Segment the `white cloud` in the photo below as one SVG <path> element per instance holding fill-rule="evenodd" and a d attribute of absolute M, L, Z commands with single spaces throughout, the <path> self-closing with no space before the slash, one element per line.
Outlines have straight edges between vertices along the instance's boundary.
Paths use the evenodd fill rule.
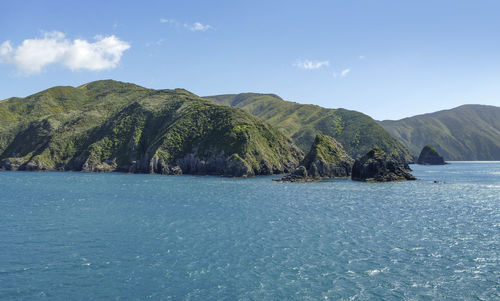
<path fill-rule="evenodd" d="M 347 76 L 347 75 L 351 70 L 352 69 L 348 68 L 346 69 L 345 69 L 340 72 L 340 76 L 343 77 Z"/>
<path fill-rule="evenodd" d="M 346 69 L 341 70 L 339 73 L 335 72 L 333 74 L 334 77 L 346 77 L 351 70 L 350 68 L 346 68 Z"/>
<path fill-rule="evenodd" d="M 96 71 L 115 68 L 118 64 L 124 51 L 130 48 L 129 44 L 120 40 L 115 35 L 106 37 L 100 36 L 95 36 L 96 42 L 90 43 L 85 40 L 74 40 L 73 44 L 70 47 L 63 62 L 63 64 L 72 70 L 85 69 Z"/>
<path fill-rule="evenodd" d="M 10 41 L 4 41 L 0 46 L 0 62 L 8 62 L 8 59 L 13 50 L 11 45 Z"/>
<path fill-rule="evenodd" d="M 292 65 L 294 66 L 303 69 L 310 70 L 319 69 L 325 66 L 325 67 L 329 66 L 329 61 L 318 61 L 304 60 L 302 61 L 298 61 Z"/>
<path fill-rule="evenodd" d="M 367 56 L 361 55 L 357 58 L 359 58 L 359 60 L 364 60 L 366 57 Z"/>
<path fill-rule="evenodd" d="M 184 27 L 192 31 L 206 31 L 214 28 L 210 25 L 206 24 L 205 25 L 199 22 L 196 22 L 192 24 L 184 24 Z"/>
<path fill-rule="evenodd" d="M 161 23 L 176 23 L 176 21 L 172 19 L 168 19 L 162 18 L 160 20 Z"/>
<path fill-rule="evenodd" d="M 113 35 L 104 37 L 100 36 L 95 36 L 95 42 L 90 42 L 80 39 L 71 40 L 67 39 L 63 33 L 55 31 L 49 33 L 45 33 L 42 38 L 30 39 L 24 40 L 21 45 L 16 48 L 12 47 L 9 41 L 2 43 L 0 47 L 0 57 L 3 62 L 14 64 L 22 73 L 31 74 L 42 72 L 43 68 L 51 64 L 60 64 L 72 70 L 79 70 L 83 69 L 97 71 L 115 68 L 118 64 L 124 51 L 130 48 L 130 45 Z"/>
<path fill-rule="evenodd" d="M 186 29 L 190 30 L 191 31 L 206 31 L 214 29 L 214 27 L 210 25 L 206 24 L 203 24 L 199 22 L 195 22 L 191 24 L 185 23 L 183 24 L 174 19 L 171 19 L 161 18 L 159 23 L 167 23 L 175 26 L 176 27 L 182 26 Z"/>

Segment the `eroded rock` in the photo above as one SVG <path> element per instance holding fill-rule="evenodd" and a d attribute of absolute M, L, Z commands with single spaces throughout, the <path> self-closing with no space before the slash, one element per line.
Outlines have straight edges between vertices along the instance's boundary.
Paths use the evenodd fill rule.
<path fill-rule="evenodd" d="M 442 165 L 446 164 L 442 156 L 440 156 L 437 150 L 434 146 L 430 145 L 426 145 L 422 150 L 417 161 L 417 164 L 426 165 Z"/>
<path fill-rule="evenodd" d="M 407 163 L 402 159 L 396 156 L 389 155 L 379 148 L 374 148 L 364 156 L 355 160 L 352 172 L 352 179 L 357 181 L 376 182 L 401 181 L 410 180 L 417 180 L 414 176 L 409 173 L 411 170 Z"/>

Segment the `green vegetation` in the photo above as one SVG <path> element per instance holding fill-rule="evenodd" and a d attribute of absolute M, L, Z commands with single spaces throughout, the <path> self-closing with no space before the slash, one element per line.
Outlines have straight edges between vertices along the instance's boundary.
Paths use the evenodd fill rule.
<path fill-rule="evenodd" d="M 331 137 L 326 135 L 318 134 L 315 138 L 310 150 L 303 160 L 300 162 L 300 166 L 297 168 L 290 174 L 276 181 L 305 182 L 318 181 L 325 178 L 347 177 L 351 175 L 352 167 L 354 160 L 346 153 L 341 144 Z"/>
<path fill-rule="evenodd" d="M 439 154 L 437 150 L 434 146 L 430 145 L 426 145 L 422 150 L 421 154 L 428 156 L 439 156 Z"/>
<path fill-rule="evenodd" d="M 335 139 L 331 137 L 326 135 L 318 134 L 315 138 L 312 146 L 309 152 L 301 163 L 301 165 L 308 167 L 314 162 L 321 161 L 325 162 L 327 164 L 338 164 L 344 161 L 353 161 L 350 157 L 345 151 L 340 143 L 338 143 Z"/>
<path fill-rule="evenodd" d="M 241 94 L 222 95 L 206 97 L 221 104 L 241 108 L 260 118 L 265 120 L 282 131 L 293 139 L 296 145 L 300 147 L 304 152 L 308 151 L 317 134 L 324 134 L 333 137 L 342 144 L 345 150 L 353 157 L 360 157 L 376 146 L 391 154 L 396 154 L 407 159 L 411 159 L 411 154 L 402 144 L 395 139 L 370 117 L 359 112 L 342 109 L 329 109 L 314 105 L 307 105 L 286 101 L 273 94 L 265 94 L 245 93 Z"/>
<path fill-rule="evenodd" d="M 435 145 L 439 153 L 447 160 L 500 160 L 500 107 L 477 105 L 465 105 L 449 110 L 441 111 L 429 114 L 420 115 L 395 121 L 383 121 L 379 123 L 392 135 L 406 145 L 416 157 L 424 145 L 430 144 Z"/>
<path fill-rule="evenodd" d="M 243 110 L 221 106 L 181 89 L 171 90 L 150 90 L 131 84 L 107 80 L 89 83 L 76 88 L 70 87 L 55 87 L 25 98 L 11 98 L 0 102 L 0 167 L 7 169 L 113 171 L 150 172 L 169 174 L 187 173 L 196 174 L 220 174 L 232 176 L 250 176 L 256 174 L 280 173 L 296 166 L 302 154 L 289 138 L 266 123 L 257 119 Z"/>

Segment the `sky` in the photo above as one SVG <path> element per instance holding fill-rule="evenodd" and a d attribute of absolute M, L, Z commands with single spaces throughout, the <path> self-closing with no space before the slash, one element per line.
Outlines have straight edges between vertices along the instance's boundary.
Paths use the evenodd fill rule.
<path fill-rule="evenodd" d="M 104 1 L 43 1 L 1 0 L 0 5 L 0 99 L 27 96 L 53 86 L 64 85 L 77 86 L 94 80 L 111 79 L 134 83 L 148 88 L 163 89 L 184 88 L 200 96 L 245 92 L 274 93 L 286 100 L 332 108 L 344 108 L 363 112 L 378 120 L 395 119 L 451 108 L 465 104 L 486 104 L 500 106 L 500 1 L 423 0 L 415 1 L 385 0 L 319 1 Z"/>

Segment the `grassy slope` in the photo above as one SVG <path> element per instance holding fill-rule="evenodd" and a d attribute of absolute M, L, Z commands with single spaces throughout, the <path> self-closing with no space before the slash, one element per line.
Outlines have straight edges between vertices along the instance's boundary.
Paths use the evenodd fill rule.
<path fill-rule="evenodd" d="M 356 157 L 363 155 L 375 146 L 382 148 L 387 152 L 403 154 L 408 159 L 412 158 L 409 151 L 399 142 L 392 137 L 378 124 L 370 117 L 359 112 L 342 109 L 328 109 L 314 105 L 307 105 L 286 101 L 273 94 L 265 94 L 246 93 L 240 94 L 221 95 L 206 97 L 222 104 L 241 108 L 269 122 L 289 135 L 302 150 L 308 151 L 317 134 L 325 134 L 333 137 L 342 144 L 344 148 L 351 156 Z"/>
<path fill-rule="evenodd" d="M 262 172 L 263 165 L 272 170 L 282 170 L 287 163 L 298 163 L 301 153 L 287 137 L 267 124 L 241 110 L 218 105 L 200 98 L 185 90 L 150 90 L 135 85 L 113 81 L 97 81 L 78 87 L 55 87 L 25 98 L 13 98 L 0 102 L 0 160 L 5 159 L 20 165 L 51 169 L 80 169 L 86 167 L 90 170 L 124 170 L 135 164 L 134 170 L 142 172 L 158 171 L 152 162 L 162 161 L 164 166 L 178 164 L 176 160 L 190 154 L 207 160 L 213 157 L 228 158 L 250 170 L 249 174 Z M 222 171 L 211 170 L 216 174 Z"/>
<path fill-rule="evenodd" d="M 407 146 L 416 157 L 425 145 L 430 144 L 434 145 L 437 149 L 440 155 L 446 160 L 500 160 L 500 107 L 477 105 L 465 105 L 452 109 L 428 114 L 420 115 L 395 121 L 382 121 L 380 123 L 388 132 Z"/>

